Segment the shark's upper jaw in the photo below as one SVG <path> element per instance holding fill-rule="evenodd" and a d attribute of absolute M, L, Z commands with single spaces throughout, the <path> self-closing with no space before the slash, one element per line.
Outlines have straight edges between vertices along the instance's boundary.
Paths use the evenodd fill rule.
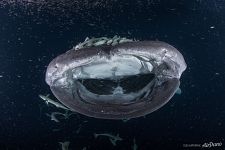
<path fill-rule="evenodd" d="M 112 55 L 114 56 L 106 57 L 102 57 L 100 56 L 88 64 L 82 65 L 73 69 L 72 68 L 73 78 L 76 79 L 101 79 L 110 78 L 114 80 L 121 78 L 124 76 L 138 75 L 139 74 L 150 73 L 153 69 L 153 67 L 151 63 L 146 61 L 143 61 L 134 56 L 130 55 Z"/>
<path fill-rule="evenodd" d="M 68 107 L 73 110 L 91 116 L 99 118 L 104 118 L 119 119 L 130 118 L 140 116 L 151 112 L 159 108 L 167 102 L 173 95 L 179 84 L 179 80 L 181 73 L 185 70 L 186 65 L 182 56 L 174 47 L 162 42 L 157 42 L 148 41 L 144 42 L 137 42 L 125 43 L 110 47 L 99 46 L 99 47 L 79 49 L 78 51 L 71 50 L 53 60 L 50 64 L 46 73 L 46 81 L 50 86 L 55 96 Z"/>

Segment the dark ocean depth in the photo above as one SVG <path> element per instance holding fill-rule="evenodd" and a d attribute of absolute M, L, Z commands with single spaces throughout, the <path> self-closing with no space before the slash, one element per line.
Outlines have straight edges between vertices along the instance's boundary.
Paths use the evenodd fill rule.
<path fill-rule="evenodd" d="M 176 149 L 209 149 L 205 146 L 217 149 L 223 149 L 225 144 L 225 1 L 221 0 L 123 0 L 111 0 L 107 1 L 99 0 L 81 1 L 61 0 L 57 3 L 49 4 L 43 0 L 33 1 L 12 1 L 0 0 L 0 129 L 0 150 L 61 150 L 61 142 L 70 141 L 69 150 L 106 150 L 141 150 Z M 69 119 L 59 118 L 60 122 L 53 121 L 47 114 L 64 111 L 47 104 L 37 95 L 41 94 L 45 95 L 50 94 L 51 99 L 55 99 L 45 81 L 45 73 L 48 65 L 52 59 L 70 49 L 77 44 L 84 41 L 86 37 L 112 37 L 116 35 L 139 40 L 157 40 L 166 42 L 174 46 L 182 53 L 187 64 L 187 68 L 182 75 L 180 88 L 182 93 L 176 95 L 163 107 L 147 116 L 133 119 L 127 121 L 115 120 L 96 119 L 79 114 L 71 115 Z M 119 135 L 123 140 L 113 145 L 108 137 L 102 136 L 95 138 L 94 133 L 106 133 L 112 135 Z"/>

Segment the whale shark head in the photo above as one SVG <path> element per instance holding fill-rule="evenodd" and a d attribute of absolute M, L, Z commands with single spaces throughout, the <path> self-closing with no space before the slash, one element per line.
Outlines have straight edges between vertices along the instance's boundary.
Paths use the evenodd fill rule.
<path fill-rule="evenodd" d="M 186 64 L 183 57 L 179 51 L 172 46 L 166 43 L 158 41 L 136 41 L 121 43 L 113 46 L 111 45 L 101 45 L 93 47 L 82 48 L 77 50 L 72 49 L 54 59 L 48 66 L 46 74 L 46 81 L 51 88 L 54 95 L 63 103 L 72 110 L 90 116 L 99 118 L 120 119 L 131 118 L 145 115 L 156 110 L 164 105 L 174 94 L 179 84 L 179 80 L 182 73 L 186 68 Z"/>

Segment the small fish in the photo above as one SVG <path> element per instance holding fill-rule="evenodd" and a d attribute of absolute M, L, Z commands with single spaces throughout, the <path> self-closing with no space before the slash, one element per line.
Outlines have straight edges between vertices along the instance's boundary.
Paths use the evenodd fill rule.
<path fill-rule="evenodd" d="M 122 37 L 119 41 L 119 43 L 132 42 L 134 40 L 123 38 Z"/>
<path fill-rule="evenodd" d="M 107 41 L 107 45 L 109 45 L 114 41 L 111 39 Z"/>
<path fill-rule="evenodd" d="M 65 112 L 67 113 L 55 112 L 50 113 L 52 114 L 47 114 L 47 113 L 45 114 L 51 118 L 51 120 L 52 120 L 56 122 L 61 122 L 57 119 L 57 115 L 61 115 L 62 116 L 66 119 L 67 119 L 72 115 L 76 113 L 68 113 L 68 111 Z"/>
<path fill-rule="evenodd" d="M 79 134 L 81 130 L 82 126 L 80 124 L 77 130 L 76 129 L 76 134 Z"/>
<path fill-rule="evenodd" d="M 112 41 L 114 42 L 110 45 L 114 46 L 118 44 L 118 41 Z"/>
<path fill-rule="evenodd" d="M 81 150 L 87 150 L 87 148 L 85 147 Z"/>
<path fill-rule="evenodd" d="M 64 114 L 59 112 L 52 112 L 51 114 L 47 114 L 47 113 L 45 114 L 51 118 L 51 120 L 52 120 L 56 122 L 60 122 L 57 118 L 57 117 L 55 116 L 60 115 L 64 116 Z"/>
<path fill-rule="evenodd" d="M 60 142 L 58 143 L 62 145 L 61 146 L 62 150 L 69 150 L 69 146 L 70 142 L 68 141 L 64 142 Z"/>
<path fill-rule="evenodd" d="M 110 141 L 113 145 L 114 146 L 116 146 L 116 142 L 118 141 L 122 141 L 123 139 L 121 137 L 120 138 L 118 133 L 116 136 L 111 134 L 106 133 L 100 134 L 96 134 L 95 132 L 94 137 L 97 138 L 99 136 L 104 136 L 108 137 Z"/>
<path fill-rule="evenodd" d="M 87 41 L 91 38 L 87 37 L 86 36 L 85 41 Z"/>
<path fill-rule="evenodd" d="M 97 46 L 105 44 L 107 41 L 103 39 L 103 40 L 98 41 L 95 43 L 92 44 L 95 46 Z"/>
<path fill-rule="evenodd" d="M 117 146 L 116 145 L 117 140 L 113 139 L 109 138 L 111 139 L 109 139 L 113 146 Z"/>
<path fill-rule="evenodd" d="M 55 101 L 49 98 L 48 95 L 46 96 L 40 94 L 39 97 L 44 100 L 48 105 L 49 103 L 54 105 L 58 108 L 65 109 L 66 110 L 70 110 L 70 109 Z"/>
<path fill-rule="evenodd" d="M 136 139 L 134 137 L 133 142 L 132 150 L 137 150 L 138 148 L 137 144 L 136 143 Z"/>
<path fill-rule="evenodd" d="M 48 114 L 47 112 L 46 114 L 47 116 L 51 118 L 51 120 L 56 122 L 60 122 L 56 117 L 54 113 Z"/>
<path fill-rule="evenodd" d="M 115 35 L 117 36 L 115 36 L 112 38 L 103 37 L 97 38 L 91 37 L 93 38 L 86 37 L 85 41 L 80 43 L 73 47 L 74 50 L 78 50 L 86 47 L 99 46 L 105 44 L 114 46 L 120 43 L 130 42 L 134 41 L 133 39 L 121 38 L 122 37 Z"/>
<path fill-rule="evenodd" d="M 65 119 L 69 119 L 70 116 L 75 115 L 77 114 L 75 112 L 71 112 L 67 110 L 66 111 L 65 113 L 61 113 L 64 115 Z"/>

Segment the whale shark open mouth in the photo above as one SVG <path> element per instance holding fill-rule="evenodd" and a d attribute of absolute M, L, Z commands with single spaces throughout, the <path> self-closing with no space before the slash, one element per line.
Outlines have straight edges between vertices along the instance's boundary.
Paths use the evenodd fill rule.
<path fill-rule="evenodd" d="M 133 56 L 120 57 L 122 58 L 117 57 L 115 58 L 113 57 L 108 60 L 103 59 L 100 61 L 90 63 L 90 64 L 72 69 L 73 75 L 73 80 L 77 83 L 74 83 L 79 90 L 78 90 L 80 98 L 84 101 L 92 103 L 113 104 L 123 104 L 123 105 L 135 102 L 142 98 L 147 97 L 148 93 L 151 91 L 151 87 L 155 85 L 155 75 L 152 71 L 153 71 L 153 66 L 148 62 L 144 62 L 140 60 Z"/>
<path fill-rule="evenodd" d="M 53 93 L 62 103 L 72 110 L 86 115 L 99 118 L 118 119 L 131 118 L 145 115 L 158 109 L 168 102 L 175 92 L 179 85 L 179 79 L 182 73 L 186 68 L 185 62 L 181 54 L 172 46 L 163 42 L 144 41 L 146 42 L 127 42 L 111 46 L 104 44 L 93 47 L 83 47 L 85 45 L 81 44 L 76 47 L 82 47 L 77 50 L 73 49 L 55 58 L 49 65 L 46 74 L 46 81 L 50 86 Z"/>
<path fill-rule="evenodd" d="M 137 57 L 133 56 L 129 56 L 125 55 L 126 56 L 113 56 L 110 58 L 104 58 L 98 59 L 84 66 L 74 68 L 72 70 L 74 83 L 78 89 L 79 95 L 82 100 L 91 103 L 95 103 L 116 104 L 123 104 L 132 103 L 135 101 L 147 96 L 151 89 L 153 89 L 149 87 L 156 85 L 154 83 L 155 79 L 155 75 L 152 71 L 153 71 L 153 66 L 148 62 L 141 61 Z"/>
<path fill-rule="evenodd" d="M 134 93 L 139 91 L 145 87 L 151 82 L 154 82 L 154 79 L 155 75 L 151 73 L 147 73 L 149 74 L 143 74 L 126 76 L 122 76 L 116 79 L 109 78 L 103 79 L 80 79 L 78 80 L 81 85 L 88 91 L 94 94 L 101 95 L 120 95 L 125 94 Z"/>

